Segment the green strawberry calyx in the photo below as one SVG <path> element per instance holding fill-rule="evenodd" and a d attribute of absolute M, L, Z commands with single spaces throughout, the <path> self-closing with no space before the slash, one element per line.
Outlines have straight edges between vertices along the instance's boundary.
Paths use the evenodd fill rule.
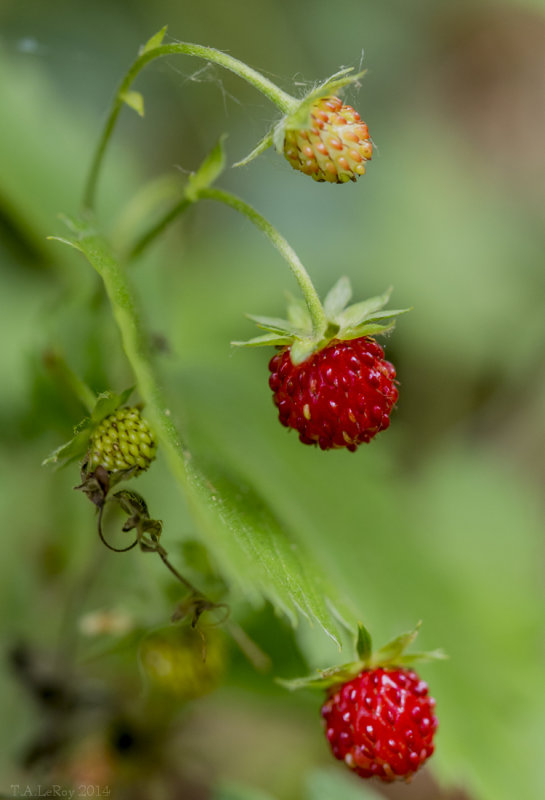
<path fill-rule="evenodd" d="M 94 407 L 91 411 L 89 416 L 84 418 L 74 429 L 74 436 L 68 441 L 57 448 L 42 462 L 42 466 L 51 465 L 64 466 L 76 460 L 84 459 L 89 449 L 91 438 L 103 420 L 114 413 L 126 403 L 133 391 L 133 386 L 120 394 L 110 391 L 106 391 L 97 396 Z"/>
<path fill-rule="evenodd" d="M 347 85 L 358 82 L 365 74 L 366 70 L 353 74 L 354 67 L 348 67 L 340 70 L 312 89 L 300 100 L 294 100 L 293 108 L 281 119 L 276 123 L 256 146 L 245 158 L 233 165 L 235 167 L 245 166 L 273 145 L 280 154 L 283 150 L 286 132 L 294 130 L 308 130 L 311 125 L 311 111 L 314 105 L 321 99 L 331 96 Z"/>
<path fill-rule="evenodd" d="M 352 662 L 318 671 L 311 675 L 291 680 L 277 679 L 278 683 L 289 690 L 308 689 L 329 689 L 349 681 L 365 670 L 370 670 L 378 668 L 410 667 L 414 664 L 429 661 L 447 659 L 446 654 L 441 650 L 409 653 L 405 652 L 417 637 L 421 625 L 420 621 L 413 629 L 398 636 L 378 650 L 373 653 L 371 636 L 363 624 L 359 624 L 355 640 L 355 647 L 356 659 Z"/>
<path fill-rule="evenodd" d="M 248 315 L 265 334 L 246 341 L 234 341 L 231 345 L 241 347 L 276 346 L 289 346 L 291 358 L 294 365 L 300 364 L 316 352 L 328 345 L 333 339 L 346 340 L 386 333 L 394 327 L 396 318 L 411 309 L 401 309 L 385 310 L 384 306 L 388 303 L 392 288 L 380 295 L 348 306 L 353 294 L 348 277 L 341 277 L 327 295 L 323 303 L 325 323 L 321 330 L 315 333 L 311 315 L 304 301 L 288 296 L 287 319 Z"/>

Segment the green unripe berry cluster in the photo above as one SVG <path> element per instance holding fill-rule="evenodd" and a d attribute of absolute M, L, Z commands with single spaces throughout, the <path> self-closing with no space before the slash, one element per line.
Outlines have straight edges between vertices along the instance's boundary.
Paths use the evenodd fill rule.
<path fill-rule="evenodd" d="M 156 445 L 150 429 L 147 423 L 143 418 L 137 407 L 121 408 L 101 421 L 91 437 L 87 460 L 87 468 L 90 473 L 100 466 L 104 467 L 108 472 L 133 470 L 136 475 L 148 469 L 156 454 Z"/>

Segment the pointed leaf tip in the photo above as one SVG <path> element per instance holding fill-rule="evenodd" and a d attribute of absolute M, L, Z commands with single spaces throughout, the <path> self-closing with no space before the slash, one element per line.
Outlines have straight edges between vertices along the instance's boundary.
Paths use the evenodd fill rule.
<path fill-rule="evenodd" d="M 139 55 L 141 56 L 150 51 L 151 50 L 155 49 L 161 45 L 168 29 L 168 25 L 166 25 L 162 28 L 155 34 L 140 48 Z"/>
<path fill-rule="evenodd" d="M 197 200 L 200 191 L 211 186 L 214 182 L 225 169 L 226 159 L 225 155 L 224 142 L 227 137 L 227 133 L 223 133 L 220 137 L 212 149 L 205 158 L 199 167 L 196 172 L 192 173 L 189 178 L 185 193 L 188 198 L 193 202 Z"/>
<path fill-rule="evenodd" d="M 144 117 L 144 99 L 141 93 L 137 91 L 129 91 L 119 95 L 120 99 L 127 105 L 135 111 L 140 117 Z"/>

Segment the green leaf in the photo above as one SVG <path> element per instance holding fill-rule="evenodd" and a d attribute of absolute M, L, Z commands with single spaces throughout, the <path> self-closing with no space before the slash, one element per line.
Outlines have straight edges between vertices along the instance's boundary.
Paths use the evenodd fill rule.
<path fill-rule="evenodd" d="M 345 309 L 339 316 L 337 320 L 342 327 L 355 327 L 367 319 L 369 315 L 380 310 L 385 306 L 389 299 L 392 291 L 392 286 L 386 292 L 379 296 L 376 296 L 352 305 Z"/>
<path fill-rule="evenodd" d="M 140 48 L 139 53 L 140 56 L 151 50 L 155 49 L 161 45 L 168 29 L 168 25 L 166 25 L 155 34 Z"/>
<path fill-rule="evenodd" d="M 284 613 L 295 627 L 299 613 L 317 623 L 339 645 L 340 641 L 337 623 L 333 617 L 328 604 L 335 606 L 336 589 L 327 582 L 324 574 L 309 553 L 304 551 L 288 534 L 282 524 L 253 488 L 237 476 L 229 475 L 224 466 L 206 469 L 206 475 L 196 468 L 192 460 L 187 464 L 193 496 L 198 505 L 198 515 L 205 530 L 207 541 L 230 581 L 238 584 L 250 602 L 258 605 L 264 596 L 276 609 Z"/>
<path fill-rule="evenodd" d="M 372 653 L 372 640 L 369 632 L 362 623 L 359 622 L 356 643 L 356 650 L 358 657 L 362 662 L 367 663 Z"/>
<path fill-rule="evenodd" d="M 286 336 L 281 336 L 275 333 L 268 333 L 261 336 L 245 341 L 232 341 L 230 346 L 237 347 L 248 347 L 271 346 L 283 346 L 291 344 L 293 338 Z"/>
<path fill-rule="evenodd" d="M 144 117 L 144 99 L 141 93 L 137 91 L 133 90 L 126 92 L 119 95 L 120 99 L 127 105 L 135 111 L 137 112 L 140 117 Z"/>
<path fill-rule="evenodd" d="M 326 295 L 324 302 L 324 309 L 328 318 L 334 320 L 337 316 L 346 306 L 352 296 L 352 290 L 349 278 L 343 275 L 339 280 Z"/>
<path fill-rule="evenodd" d="M 422 623 L 420 621 L 413 630 L 403 633 L 384 646 L 373 655 L 372 662 L 374 665 L 385 664 L 394 664 L 399 663 L 399 659 L 416 638 Z"/>
<path fill-rule="evenodd" d="M 219 176 L 225 168 L 226 160 L 223 144 L 228 134 L 222 134 L 213 148 L 204 160 L 196 172 L 191 174 L 188 181 L 185 192 L 186 196 L 194 202 L 198 199 L 198 195 L 199 191 L 208 188 Z"/>
<path fill-rule="evenodd" d="M 313 771 L 306 779 L 307 795 L 307 800 L 380 800 L 384 796 L 377 793 L 359 778 L 353 775 L 348 771 L 333 769 L 320 769 Z"/>
<path fill-rule="evenodd" d="M 296 625 L 300 614 L 315 622 L 340 646 L 339 624 L 351 627 L 334 584 L 328 580 L 310 552 L 304 552 L 254 490 L 243 480 L 227 473 L 225 466 L 208 470 L 205 475 L 196 465 L 194 456 L 186 451 L 172 422 L 167 401 L 156 379 L 146 348 L 147 337 L 140 327 L 139 318 L 126 273 L 119 264 L 106 240 L 96 233 L 89 221 L 78 219 L 68 221 L 77 236 L 78 245 L 102 278 L 120 330 L 125 351 L 137 379 L 138 390 L 146 404 L 148 415 L 174 474 L 185 492 L 198 528 L 222 568 L 222 576 L 240 589 L 246 598 L 256 604 L 268 599 L 275 609 L 286 614 L 292 625 Z"/>

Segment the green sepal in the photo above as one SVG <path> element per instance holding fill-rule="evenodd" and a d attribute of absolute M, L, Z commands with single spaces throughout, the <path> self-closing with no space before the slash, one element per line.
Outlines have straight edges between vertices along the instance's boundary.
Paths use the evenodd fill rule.
<path fill-rule="evenodd" d="M 312 330 L 312 321 L 307 307 L 304 301 L 301 299 L 296 298 L 288 292 L 286 292 L 287 306 L 287 319 L 297 328 L 310 334 Z"/>
<path fill-rule="evenodd" d="M 370 323 L 365 323 L 357 328 L 353 329 L 346 329 L 342 331 L 342 335 L 339 334 L 339 337 L 346 341 L 367 336 L 375 336 L 380 334 L 384 334 L 391 330 L 395 327 L 395 322 L 385 325 Z"/>
<path fill-rule="evenodd" d="M 422 623 L 420 620 L 415 627 L 415 628 L 400 635 L 385 645 L 373 655 L 372 660 L 373 666 L 392 664 L 398 664 L 404 652 L 412 643 L 416 639 Z"/>
<path fill-rule="evenodd" d="M 295 365 L 302 363 L 314 353 L 328 345 L 333 339 L 348 340 L 385 333 L 394 327 L 396 317 L 411 309 L 383 310 L 383 306 L 387 303 L 392 291 L 391 287 L 382 294 L 349 306 L 346 305 L 352 297 L 352 288 L 348 277 L 341 277 L 326 295 L 323 306 L 327 322 L 327 328 L 317 335 L 313 334 L 311 317 L 306 303 L 287 294 L 288 304 L 287 319 L 247 314 L 259 327 L 268 331 L 271 336 L 254 338 L 247 342 L 232 342 L 233 345 L 242 346 L 246 344 L 250 346 L 268 345 L 289 345 L 291 361 Z"/>
<path fill-rule="evenodd" d="M 117 394 L 109 390 L 100 394 L 97 398 L 95 406 L 91 414 L 91 419 L 94 424 L 98 424 L 104 419 L 115 412 L 120 406 L 124 404 L 132 392 L 134 387 L 130 387 L 121 394 Z"/>
<path fill-rule="evenodd" d="M 271 128 L 251 152 L 246 157 L 232 165 L 236 167 L 245 166 L 273 145 L 280 154 L 283 150 L 286 130 L 303 130 L 309 128 L 311 109 L 315 102 L 321 98 L 329 96 L 345 86 L 358 81 L 367 72 L 365 71 L 356 74 L 352 74 L 354 67 L 348 67 L 340 70 L 313 89 L 299 101 L 294 111 L 290 112 Z"/>
<path fill-rule="evenodd" d="M 79 458 L 83 458 L 87 450 L 90 437 L 93 427 L 90 423 L 90 419 L 86 419 L 87 424 L 78 431 L 73 438 L 50 453 L 48 457 L 42 461 L 42 466 L 53 464 L 64 466 Z"/>
<path fill-rule="evenodd" d="M 86 417 L 73 428 L 74 436 L 67 442 L 57 448 L 42 462 L 42 466 L 53 464 L 60 466 L 65 466 L 77 459 L 83 459 L 88 450 L 90 439 L 95 429 L 102 420 L 115 412 L 118 408 L 126 403 L 135 387 L 131 387 L 119 394 L 109 391 L 104 392 L 99 395 L 89 417 Z"/>
<path fill-rule="evenodd" d="M 324 309 L 328 319 L 336 319 L 337 315 L 344 310 L 352 296 L 352 289 L 350 281 L 347 276 L 342 276 L 328 293 L 324 300 Z"/>
<path fill-rule="evenodd" d="M 254 322 L 256 323 L 257 327 L 273 332 L 295 336 L 305 334 L 297 326 L 293 325 L 290 321 L 279 318 L 269 317 L 247 314 L 246 316 Z"/>
<path fill-rule="evenodd" d="M 136 91 L 129 91 L 119 95 L 119 98 L 127 105 L 135 111 L 140 117 L 144 117 L 145 112 L 144 109 L 144 100 L 143 96 L 140 92 Z"/>
<path fill-rule="evenodd" d="M 139 56 L 143 55 L 151 50 L 155 49 L 161 45 L 168 29 L 168 25 L 166 25 L 155 34 L 140 48 L 139 52 Z"/>
<path fill-rule="evenodd" d="M 361 623 L 359 622 L 356 640 L 356 652 L 361 663 L 368 663 L 372 653 L 372 639 L 370 634 L 366 627 Z"/>
<path fill-rule="evenodd" d="M 211 186 L 225 168 L 226 162 L 225 152 L 223 144 L 228 134 L 222 134 L 215 145 L 200 165 L 196 172 L 192 173 L 189 177 L 185 192 L 185 196 L 193 202 L 196 202 L 200 191 Z"/>
<path fill-rule="evenodd" d="M 290 345 L 292 341 L 292 338 L 288 336 L 281 336 L 273 332 L 245 341 L 232 341 L 230 346 L 237 347 L 248 347 L 271 346 L 283 346 Z"/>
<path fill-rule="evenodd" d="M 400 666 L 412 666 L 413 664 L 422 663 L 439 660 L 448 660 L 449 656 L 443 649 L 437 649 L 436 650 L 423 652 L 410 653 L 402 655 L 397 659 L 396 664 Z"/>
<path fill-rule="evenodd" d="M 296 339 L 291 346 L 290 351 L 290 356 L 292 363 L 296 366 L 306 360 L 316 349 L 316 342 L 311 339 Z"/>
<path fill-rule="evenodd" d="M 348 330 L 355 330 L 360 328 L 364 325 L 371 323 L 378 323 L 382 321 L 393 320 L 398 316 L 412 310 L 408 308 L 403 309 L 395 309 L 375 312 L 371 314 L 365 315 L 356 322 L 346 322 L 344 318 L 344 313 L 340 315 L 339 326 L 341 331 Z M 346 310 L 350 312 L 350 308 Z"/>
<path fill-rule="evenodd" d="M 412 644 L 418 634 L 421 625 L 420 621 L 414 629 L 400 635 L 384 646 L 375 653 L 372 652 L 372 643 L 370 634 L 361 622 L 359 623 L 355 639 L 355 648 L 358 660 L 339 666 L 335 666 L 325 670 L 319 670 L 315 674 L 291 680 L 277 679 L 278 683 L 288 689 L 295 690 L 303 688 L 318 689 L 327 689 L 346 682 L 354 678 L 363 671 L 380 667 L 402 667 L 433 660 L 443 660 L 449 657 L 441 649 L 425 652 L 405 653 L 406 649 Z"/>
<path fill-rule="evenodd" d="M 356 74 L 352 74 L 354 67 L 348 67 L 339 71 L 311 90 L 300 102 L 297 108 L 282 120 L 281 129 L 282 137 L 281 142 L 278 130 L 280 125 L 274 131 L 275 146 L 281 151 L 283 148 L 285 130 L 304 130 L 309 127 L 311 110 L 314 104 L 323 97 L 329 97 L 345 86 L 358 81 L 364 75 L 366 70 Z"/>
<path fill-rule="evenodd" d="M 288 680 L 277 678 L 276 682 L 283 687 L 292 691 L 306 688 L 311 689 L 327 689 L 345 682 L 352 678 L 361 671 L 361 666 L 358 661 L 340 666 L 318 671 L 312 675 L 294 679 Z"/>
<path fill-rule="evenodd" d="M 386 304 L 389 301 L 393 288 L 389 287 L 384 293 L 378 296 L 372 297 L 349 306 L 344 305 L 335 312 L 338 323 L 346 327 L 354 326 L 367 319 L 369 315 L 382 309 Z"/>
<path fill-rule="evenodd" d="M 245 166 L 256 158 L 262 153 L 266 151 L 273 143 L 273 133 L 274 129 L 271 129 L 256 146 L 248 155 L 241 160 L 232 165 L 235 167 Z"/>

